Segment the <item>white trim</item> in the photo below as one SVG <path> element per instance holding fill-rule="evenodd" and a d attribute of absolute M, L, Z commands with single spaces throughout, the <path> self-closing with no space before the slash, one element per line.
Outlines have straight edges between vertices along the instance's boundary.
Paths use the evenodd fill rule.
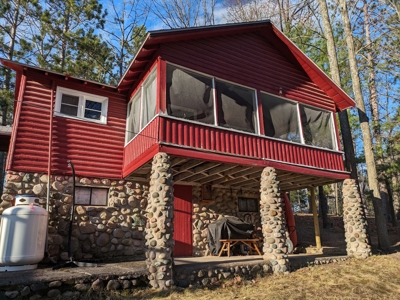
<path fill-rule="evenodd" d="M 141 129 L 140 129 L 138 133 L 130 140 L 126 142 L 125 143 L 124 147 L 125 147 L 131 143 L 137 136 L 141 135 L 141 133 L 148 125 L 149 127 L 149 124 L 153 122 L 153 120 L 157 117 L 161 115 L 157 114 Z M 147 137 L 157 139 L 154 137 L 149 136 Z M 181 120 L 183 119 L 177 118 L 177 120 Z"/>
<path fill-rule="evenodd" d="M 217 95 L 216 86 L 215 77 L 212 77 L 212 82 L 213 98 L 213 102 L 214 110 L 213 108 L 214 118 L 214 125 L 217 126 L 218 126 L 218 115 L 217 110 L 218 112 L 218 106 Z"/>
<path fill-rule="evenodd" d="M 57 86 L 55 103 L 54 114 L 55 116 L 68 118 L 90 122 L 102 124 L 107 124 L 108 102 L 108 97 L 91 94 L 84 92 L 63 87 Z M 62 94 L 66 94 L 74 96 L 79 97 L 78 110 L 76 116 L 65 114 L 60 112 L 61 108 Z M 101 103 L 101 111 L 100 120 L 97 120 L 84 117 L 86 100 L 88 100 Z"/>
<path fill-rule="evenodd" d="M 261 131 L 260 128 L 260 124 L 259 107 L 259 102 L 257 90 L 255 90 L 255 95 L 254 99 L 256 110 L 256 122 L 255 126 L 256 134 L 260 135 Z"/>
<path fill-rule="evenodd" d="M 300 103 L 297 102 L 296 104 L 298 120 L 298 124 L 300 133 L 301 144 L 306 145 L 305 142 L 304 137 L 304 133 L 302 123 L 300 112 Z"/>
<path fill-rule="evenodd" d="M 148 74 L 146 78 L 142 81 L 142 83 L 135 93 L 130 99 L 127 105 L 127 107 L 131 104 L 131 109 L 132 111 L 133 100 L 140 92 L 140 96 L 138 100 L 139 102 L 140 100 L 139 113 L 139 130 L 137 134 L 128 141 L 127 137 L 128 135 L 128 128 L 129 122 L 128 122 L 130 115 L 127 108 L 127 111 L 126 121 L 125 140 L 125 146 L 131 142 L 146 126 L 158 115 L 156 114 L 142 129 L 143 109 L 143 94 L 144 86 L 145 86 L 149 83 L 149 79 L 154 73 L 154 80 L 157 81 L 157 67 L 154 67 Z M 156 104 L 157 100 L 157 98 L 155 102 Z"/>

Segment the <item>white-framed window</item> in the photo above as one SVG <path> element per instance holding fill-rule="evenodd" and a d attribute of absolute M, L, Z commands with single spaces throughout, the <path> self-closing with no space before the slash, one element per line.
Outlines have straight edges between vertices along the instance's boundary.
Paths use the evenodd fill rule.
<path fill-rule="evenodd" d="M 56 95 L 55 110 L 55 115 L 60 116 L 79 119 L 87 121 L 95 122 L 103 124 L 107 124 L 108 98 L 62 87 L 57 87 Z"/>
<path fill-rule="evenodd" d="M 106 206 L 108 202 L 107 200 L 108 198 L 108 189 L 106 188 L 84 187 L 75 187 L 75 204 L 82 205 L 102 206 Z"/>
<path fill-rule="evenodd" d="M 148 76 L 140 87 L 133 96 L 128 104 L 127 111 L 126 129 L 126 133 L 125 142 L 128 143 L 153 119 L 156 114 L 156 90 L 157 92 L 156 68 L 154 68 Z"/>

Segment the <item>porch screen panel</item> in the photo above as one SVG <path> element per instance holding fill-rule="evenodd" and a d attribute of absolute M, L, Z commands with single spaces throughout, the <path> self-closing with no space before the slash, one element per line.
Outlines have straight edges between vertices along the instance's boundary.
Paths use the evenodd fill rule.
<path fill-rule="evenodd" d="M 169 65 L 167 65 L 167 93 L 166 97 L 167 107 L 167 111 L 169 115 L 190 120 L 198 121 L 209 124 L 214 124 L 214 110 L 212 86 L 212 78 L 211 78 Z"/>
<path fill-rule="evenodd" d="M 251 132 L 255 132 L 256 115 L 255 102 L 255 91 L 247 88 L 224 82 L 216 81 L 216 89 L 218 97 L 218 125 L 225 127 Z"/>
<path fill-rule="evenodd" d="M 129 142 L 140 130 L 140 97 L 141 93 L 140 88 L 139 90 L 132 100 L 128 105 L 128 110 L 127 131 L 127 142 Z"/>
<path fill-rule="evenodd" d="M 326 148 L 333 149 L 335 148 L 334 137 L 332 130 L 332 115 L 330 112 L 324 111 L 306 106 L 300 104 L 300 109 L 302 124 L 303 131 L 305 144 Z"/>
<path fill-rule="evenodd" d="M 268 136 L 295 142 L 301 142 L 301 138 L 300 134 L 297 109 L 297 104 L 271 95 L 261 93 L 261 100 L 263 112 L 263 118 L 265 131 L 265 135 Z"/>
<path fill-rule="evenodd" d="M 156 112 L 156 73 L 154 69 L 153 71 L 146 80 L 143 86 L 143 96 L 142 111 L 141 128 L 148 124 L 149 121 L 155 116 Z"/>

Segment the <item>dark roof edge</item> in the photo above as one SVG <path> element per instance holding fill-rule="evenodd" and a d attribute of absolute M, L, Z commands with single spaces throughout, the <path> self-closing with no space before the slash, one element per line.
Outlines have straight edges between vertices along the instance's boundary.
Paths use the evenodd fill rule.
<path fill-rule="evenodd" d="M 54 71 L 38 67 L 25 64 L 5 59 L 1 58 L 0 59 L 0 63 L 9 68 L 17 72 L 22 72 L 23 69 L 28 69 L 26 68 L 34 69 L 40 71 L 47 72 L 51 74 L 58 75 L 66 77 L 77 80 L 95 84 L 115 89 L 118 87 L 116 85 L 112 85 L 106 84 L 91 80 L 86 79 L 79 77 L 72 76 L 68 74 Z"/>

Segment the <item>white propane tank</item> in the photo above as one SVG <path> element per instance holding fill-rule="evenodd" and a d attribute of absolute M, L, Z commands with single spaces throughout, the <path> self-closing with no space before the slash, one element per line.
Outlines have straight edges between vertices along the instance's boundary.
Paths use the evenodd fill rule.
<path fill-rule="evenodd" d="M 37 196 L 31 195 L 18 195 L 16 198 L 16 205 L 5 210 L 1 216 L 0 229 L 0 271 L 13 271 L 35 269 L 44 256 L 46 234 L 47 230 L 48 212 L 43 208 L 39 206 L 39 200 Z"/>

